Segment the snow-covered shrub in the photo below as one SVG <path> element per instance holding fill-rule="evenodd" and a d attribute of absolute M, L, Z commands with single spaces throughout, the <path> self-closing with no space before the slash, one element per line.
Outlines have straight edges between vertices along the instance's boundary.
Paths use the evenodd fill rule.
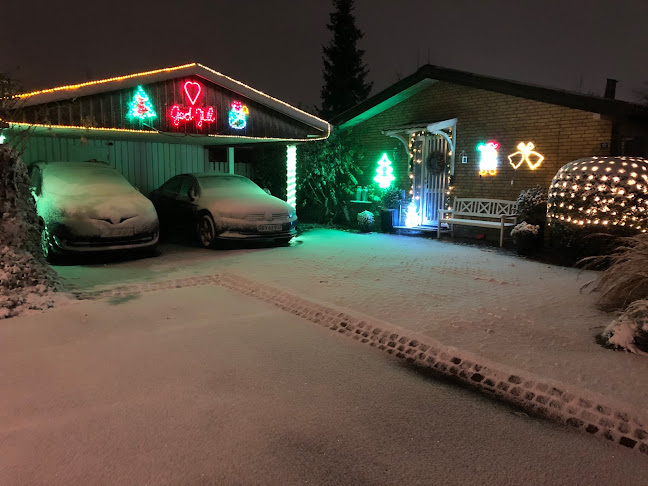
<path fill-rule="evenodd" d="M 57 285 L 56 275 L 46 262 L 43 256 L 40 243 L 40 226 L 35 207 L 31 199 L 29 190 L 30 184 L 26 168 L 16 152 L 6 146 L 0 146 L 0 318 L 15 315 L 23 308 L 41 305 L 34 303 L 50 289 L 55 289 Z"/>
<path fill-rule="evenodd" d="M 593 283 L 592 290 L 599 293 L 597 304 L 602 310 L 609 311 L 618 309 L 622 310 L 635 300 L 648 299 L 648 234 L 643 234 L 617 239 L 617 246 L 611 254 L 585 258 L 581 261 L 585 267 L 590 267 L 604 265 L 609 265 Z"/>
<path fill-rule="evenodd" d="M 329 138 L 323 141 L 299 145 L 297 172 L 297 194 L 300 219 L 320 223 L 338 223 L 351 225 L 352 221 L 349 212 L 348 202 L 355 193 L 355 189 L 359 184 L 357 178 L 362 172 L 357 163 L 363 159 L 362 146 L 349 131 L 343 134 L 334 131 Z"/>
<path fill-rule="evenodd" d="M 47 271 L 26 251 L 17 251 L 7 246 L 0 246 L 0 319 L 15 316 L 27 309 L 40 309 L 53 306 L 49 293 L 53 284 L 53 280 Z"/>
<path fill-rule="evenodd" d="M 404 191 L 398 188 L 394 188 L 390 187 L 382 190 L 382 194 L 381 201 L 384 208 L 391 209 L 399 209 L 401 201 L 404 199 Z"/>
<path fill-rule="evenodd" d="M 648 213 L 645 209 L 648 204 L 648 160 L 637 157 L 591 157 L 576 160 L 562 167 L 553 179 L 549 190 L 548 211 L 550 222 L 559 221 L 578 227 L 592 227 L 599 231 L 609 232 L 618 229 L 631 230 L 635 233 L 648 230 Z"/>
<path fill-rule="evenodd" d="M 527 223 L 526 221 L 522 221 L 522 222 L 518 224 L 513 228 L 511 232 L 511 236 L 522 235 L 532 235 L 537 236 L 539 229 L 539 225 L 535 225 Z"/>
<path fill-rule="evenodd" d="M 626 310 L 604 330 L 598 338 L 601 343 L 606 346 L 648 356 L 648 300 L 642 299 L 631 303 Z"/>
<path fill-rule="evenodd" d="M 569 254 L 572 263 L 588 256 L 607 254 L 613 250 L 615 238 L 635 235 L 648 229 L 648 160 L 636 157 L 590 157 L 576 160 L 562 167 L 553 179 L 549 189 L 547 216 L 553 243 L 564 254 Z"/>
<path fill-rule="evenodd" d="M 536 224 L 541 224 L 546 221 L 547 203 L 547 191 L 539 185 L 535 187 L 527 190 L 522 190 L 517 199 L 517 205 L 518 217 Z"/>
<path fill-rule="evenodd" d="M 373 229 L 374 221 L 374 215 L 370 211 L 366 210 L 357 214 L 357 219 L 358 227 L 361 232 L 369 232 Z"/>

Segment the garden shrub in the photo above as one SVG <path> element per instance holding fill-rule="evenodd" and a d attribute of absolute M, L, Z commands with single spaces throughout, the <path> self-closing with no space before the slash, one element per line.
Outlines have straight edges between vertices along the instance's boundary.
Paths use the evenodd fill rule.
<path fill-rule="evenodd" d="M 605 311 L 624 311 L 598 337 L 599 342 L 605 346 L 635 352 L 642 351 L 648 353 L 648 234 L 642 234 L 617 239 L 615 248 L 610 254 L 587 258 L 582 261 L 586 267 L 590 267 L 603 264 L 608 266 L 595 280 L 586 286 L 590 286 L 592 291 L 597 292 L 597 306 Z"/>
<path fill-rule="evenodd" d="M 372 231 L 374 223 L 374 214 L 370 211 L 366 210 L 357 214 L 357 219 L 358 229 L 362 232 L 368 232 Z"/>
<path fill-rule="evenodd" d="M 333 132 L 329 138 L 323 141 L 310 143 L 299 146 L 297 170 L 297 188 L 298 210 L 301 219 L 319 223 L 334 223 L 352 225 L 348 204 L 354 194 L 358 184 L 357 178 L 362 172 L 358 166 L 358 162 L 363 158 L 362 152 L 356 149 L 356 144 L 352 134 L 348 132 L 342 133 Z"/>
<path fill-rule="evenodd" d="M 33 295 L 44 295 L 48 290 L 56 288 L 58 283 L 56 275 L 44 259 L 40 244 L 40 224 L 29 191 L 30 183 L 25 166 L 16 152 L 4 144 L 0 149 L 0 318 L 16 315 L 23 305 L 33 306 Z"/>

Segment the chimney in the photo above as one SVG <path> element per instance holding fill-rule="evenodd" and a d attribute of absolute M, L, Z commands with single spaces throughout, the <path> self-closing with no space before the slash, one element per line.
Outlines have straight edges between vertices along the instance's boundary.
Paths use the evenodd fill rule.
<path fill-rule="evenodd" d="M 616 88 L 617 80 L 609 78 L 607 78 L 604 96 L 604 98 L 614 99 L 615 97 Z"/>

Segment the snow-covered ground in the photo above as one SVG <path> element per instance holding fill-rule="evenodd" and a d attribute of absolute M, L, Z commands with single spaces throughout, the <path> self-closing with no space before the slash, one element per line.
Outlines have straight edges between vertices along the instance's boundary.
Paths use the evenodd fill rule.
<path fill-rule="evenodd" d="M 569 485 L 580 486 L 645 485 L 648 472 L 646 456 L 533 418 L 443 381 L 431 380 L 397 360 L 259 300 L 222 287 L 205 285 L 192 288 L 171 288 L 118 299 L 87 301 L 35 315 L 6 320 L 0 326 L 0 390 L 4 392 L 0 404 L 0 485 L 345 485 L 544 486 Z"/>
<path fill-rule="evenodd" d="M 643 415 L 648 397 L 648 364 L 645 357 L 603 349 L 593 339 L 614 317 L 595 309 L 593 296 L 580 288 L 596 274 L 527 260 L 495 250 L 421 238 L 381 234 L 356 234 L 332 230 L 318 229 L 302 234 L 291 247 L 224 251 L 211 251 L 177 245 L 164 245 L 161 257 L 110 264 L 55 267 L 66 282 L 82 291 L 216 273 L 238 275 L 300 296 L 352 310 L 434 338 L 442 343 L 486 357 L 493 361 L 602 394 L 626 405 Z"/>

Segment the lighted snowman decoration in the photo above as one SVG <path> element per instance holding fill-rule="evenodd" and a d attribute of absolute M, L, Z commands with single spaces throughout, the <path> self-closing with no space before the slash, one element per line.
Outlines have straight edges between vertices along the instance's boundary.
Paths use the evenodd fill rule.
<path fill-rule="evenodd" d="M 499 144 L 495 142 L 490 142 L 486 143 L 482 143 L 477 146 L 477 150 L 481 153 L 479 176 L 484 176 L 489 175 L 493 176 L 497 173 L 498 161 L 498 154 L 497 149 L 499 148 Z"/>
<path fill-rule="evenodd" d="M 246 118 L 249 113 L 249 109 L 239 101 L 232 102 L 232 107 L 229 113 L 229 124 L 231 128 L 238 129 L 244 129 L 247 124 L 247 118 Z"/>

